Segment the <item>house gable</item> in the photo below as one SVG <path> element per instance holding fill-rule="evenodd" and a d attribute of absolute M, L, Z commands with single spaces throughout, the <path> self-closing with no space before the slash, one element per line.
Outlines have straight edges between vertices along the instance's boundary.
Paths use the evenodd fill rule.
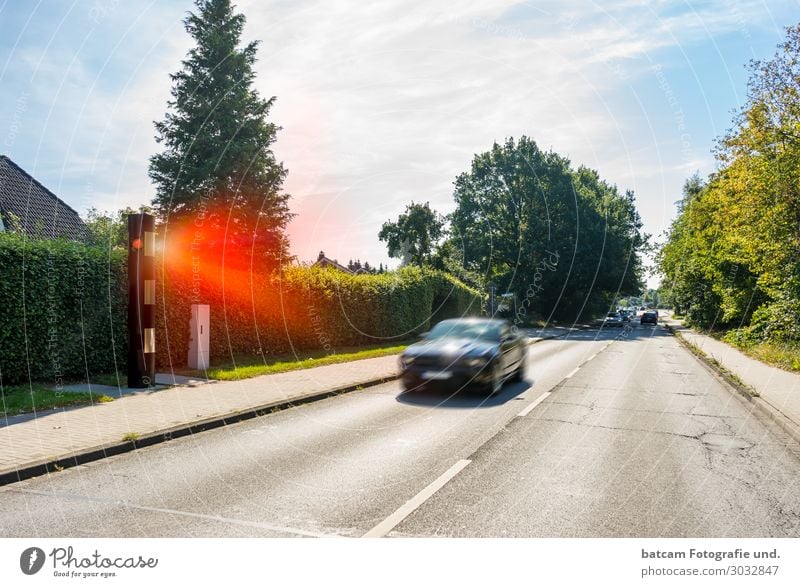
<path fill-rule="evenodd" d="M 0 156 L 0 230 L 20 232 L 34 238 L 66 238 L 72 240 L 87 240 L 89 236 L 88 230 L 78 213 L 12 161 L 7 156 Z"/>

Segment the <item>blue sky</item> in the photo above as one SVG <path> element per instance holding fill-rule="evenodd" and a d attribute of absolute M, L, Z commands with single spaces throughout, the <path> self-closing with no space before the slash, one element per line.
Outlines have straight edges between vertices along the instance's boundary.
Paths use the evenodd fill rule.
<path fill-rule="evenodd" d="M 427 201 L 444 213 L 452 209 L 452 180 L 469 166 L 472 155 L 509 136 L 527 135 L 578 163 L 591 166 L 622 189 L 634 189 L 647 232 L 658 235 L 669 225 L 684 180 L 697 169 L 705 176 L 715 168 L 711 150 L 745 97 L 748 59 L 772 57 L 786 27 L 800 20 L 800 2 L 640 1 L 597 2 L 399 1 L 243 0 L 235 4 L 247 16 L 246 39 L 260 39 L 257 87 L 264 96 L 278 96 L 270 118 L 283 127 L 274 150 L 290 171 L 286 186 L 296 218 L 290 229 L 294 252 L 303 260 L 313 260 L 320 249 L 341 260 L 358 257 L 376 264 L 389 261 L 376 235 L 382 222 L 399 214 L 410 200 Z M 149 202 L 154 192 L 147 176 L 147 158 L 157 151 L 152 122 L 163 117 L 170 88 L 169 77 L 192 44 L 181 23 L 191 1 L 49 0 L 25 2 L 0 0 L 0 149 L 81 213 L 91 206 L 110 210 Z"/>

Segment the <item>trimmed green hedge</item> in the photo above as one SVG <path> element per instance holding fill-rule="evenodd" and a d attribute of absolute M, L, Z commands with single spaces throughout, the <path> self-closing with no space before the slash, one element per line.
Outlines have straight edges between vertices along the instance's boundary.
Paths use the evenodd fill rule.
<path fill-rule="evenodd" d="M 127 343 L 126 320 L 127 295 L 125 279 L 126 259 L 124 254 L 59 240 L 33 240 L 9 233 L 0 233 L 0 372 L 3 384 L 37 381 L 59 386 L 64 380 L 85 378 L 87 374 L 114 371 L 116 365 L 125 365 Z"/>
<path fill-rule="evenodd" d="M 302 349 L 321 349 L 333 354 L 337 347 L 402 340 L 429 329 L 431 324 L 450 317 L 479 314 L 482 304 L 481 294 L 445 273 L 412 267 L 380 275 L 349 275 L 334 269 L 288 267 L 279 276 L 229 272 L 223 280 L 220 272 L 203 266 L 198 294 L 191 274 L 163 266 L 164 259 L 158 258 L 157 289 L 157 365 L 160 370 L 186 367 L 188 346 L 190 307 L 193 302 L 211 304 L 211 362 L 231 360 L 241 356 L 283 354 Z M 0 376 L 4 385 L 34 381 L 55 385 L 104 372 L 125 371 L 127 359 L 127 253 L 62 241 L 26 239 L 10 233 L 0 233 Z"/>
<path fill-rule="evenodd" d="M 300 349 L 322 349 L 335 353 L 336 347 L 402 340 L 428 330 L 431 324 L 449 317 L 479 314 L 482 306 L 481 294 L 448 275 L 434 270 L 410 268 L 379 275 L 350 275 L 336 270 L 313 267 L 288 267 L 280 275 L 268 276 L 250 275 L 225 287 L 202 285 L 199 303 L 211 304 L 211 362 L 243 355 L 282 354 Z M 157 336 L 160 367 L 185 365 L 188 340 L 187 322 L 193 300 L 188 278 L 164 271 L 170 278 L 163 288 L 165 303 L 160 306 Z"/>

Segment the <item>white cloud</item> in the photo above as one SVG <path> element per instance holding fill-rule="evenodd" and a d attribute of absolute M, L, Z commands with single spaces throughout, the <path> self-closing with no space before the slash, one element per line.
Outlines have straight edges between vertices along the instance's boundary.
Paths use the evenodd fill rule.
<path fill-rule="evenodd" d="M 692 157 L 681 152 L 680 136 L 663 95 L 648 99 L 642 91 L 659 87 L 651 68 L 670 50 L 680 58 L 681 50 L 734 30 L 743 35 L 773 15 L 761 2 L 738 3 L 732 8 L 721 2 L 690 3 L 625 1 L 612 4 L 568 0 L 534 3 L 432 0 L 427 2 L 286 1 L 240 0 L 237 8 L 247 16 L 246 38 L 260 40 L 257 86 L 264 97 L 278 96 L 270 118 L 284 127 L 274 149 L 290 170 L 286 187 L 298 218 L 291 228 L 296 254 L 311 261 L 320 248 L 341 259 L 356 257 L 376 263 L 386 260 L 385 249 L 376 239 L 382 221 L 397 215 L 410 200 L 427 201 L 445 213 L 452 208 L 451 181 L 467 168 L 474 153 L 488 149 L 493 141 L 524 134 L 578 162 L 595 167 L 610 181 L 636 190 L 651 232 L 666 224 L 671 204 L 689 166 L 709 164 L 704 143 L 694 136 Z M 93 176 L 91 189 L 64 194 L 77 209 L 93 203 L 107 209 L 149 201 L 154 191 L 147 178 L 147 159 L 157 151 L 151 122 L 163 117 L 170 84 L 168 74 L 175 71 L 191 43 L 180 22 L 185 7 L 151 2 L 135 8 L 119 3 L 96 32 L 107 37 L 111 67 L 99 70 L 97 43 L 74 55 L 82 39 L 72 39 L 72 53 L 54 44 L 43 57 L 32 48 L 24 63 L 42 62 L 35 86 L 41 102 L 50 99 L 54 110 L 41 136 L 50 153 L 63 149 L 60 160 L 65 186 L 76 176 Z M 50 166 L 55 162 L 41 159 L 37 165 Z"/>
<path fill-rule="evenodd" d="M 291 170 L 287 186 L 301 215 L 293 228 L 296 253 L 309 260 L 321 246 L 342 257 L 366 256 L 376 261 L 386 259 L 376 235 L 383 220 L 396 216 L 410 199 L 429 201 L 442 211 L 452 209 L 450 184 L 457 173 L 467 169 L 472 155 L 511 135 L 529 134 L 542 145 L 570 155 L 574 161 L 598 167 L 613 181 L 624 177 L 638 188 L 634 169 L 643 159 L 626 140 L 632 138 L 628 118 L 605 103 L 646 69 L 651 52 L 675 42 L 673 37 L 702 34 L 698 26 L 686 26 L 701 17 L 693 13 L 661 19 L 654 28 L 652 10 L 636 5 L 611 12 L 599 7 L 577 18 L 570 15 L 570 2 L 538 10 L 515 3 L 473 3 L 455 6 L 450 2 L 429 2 L 420 7 L 405 3 L 309 2 L 268 6 L 253 1 L 240 4 L 248 19 L 247 34 L 263 39 L 260 55 L 258 86 L 264 94 L 279 96 L 272 117 L 285 127 L 275 150 Z M 323 226 L 328 218 L 348 238 L 335 241 L 321 229 L 310 243 L 304 223 Z M 709 9 L 705 25 L 724 29 L 725 20 Z M 640 139 L 655 145 L 656 138 L 646 135 Z"/>

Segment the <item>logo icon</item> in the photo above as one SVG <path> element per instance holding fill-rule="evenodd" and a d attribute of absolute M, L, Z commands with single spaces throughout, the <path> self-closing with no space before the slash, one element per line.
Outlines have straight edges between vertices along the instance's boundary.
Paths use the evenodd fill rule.
<path fill-rule="evenodd" d="M 27 575 L 33 575 L 40 571 L 45 562 L 45 553 L 41 548 L 35 547 L 30 547 L 23 551 L 20 557 L 20 567 L 23 573 Z"/>

